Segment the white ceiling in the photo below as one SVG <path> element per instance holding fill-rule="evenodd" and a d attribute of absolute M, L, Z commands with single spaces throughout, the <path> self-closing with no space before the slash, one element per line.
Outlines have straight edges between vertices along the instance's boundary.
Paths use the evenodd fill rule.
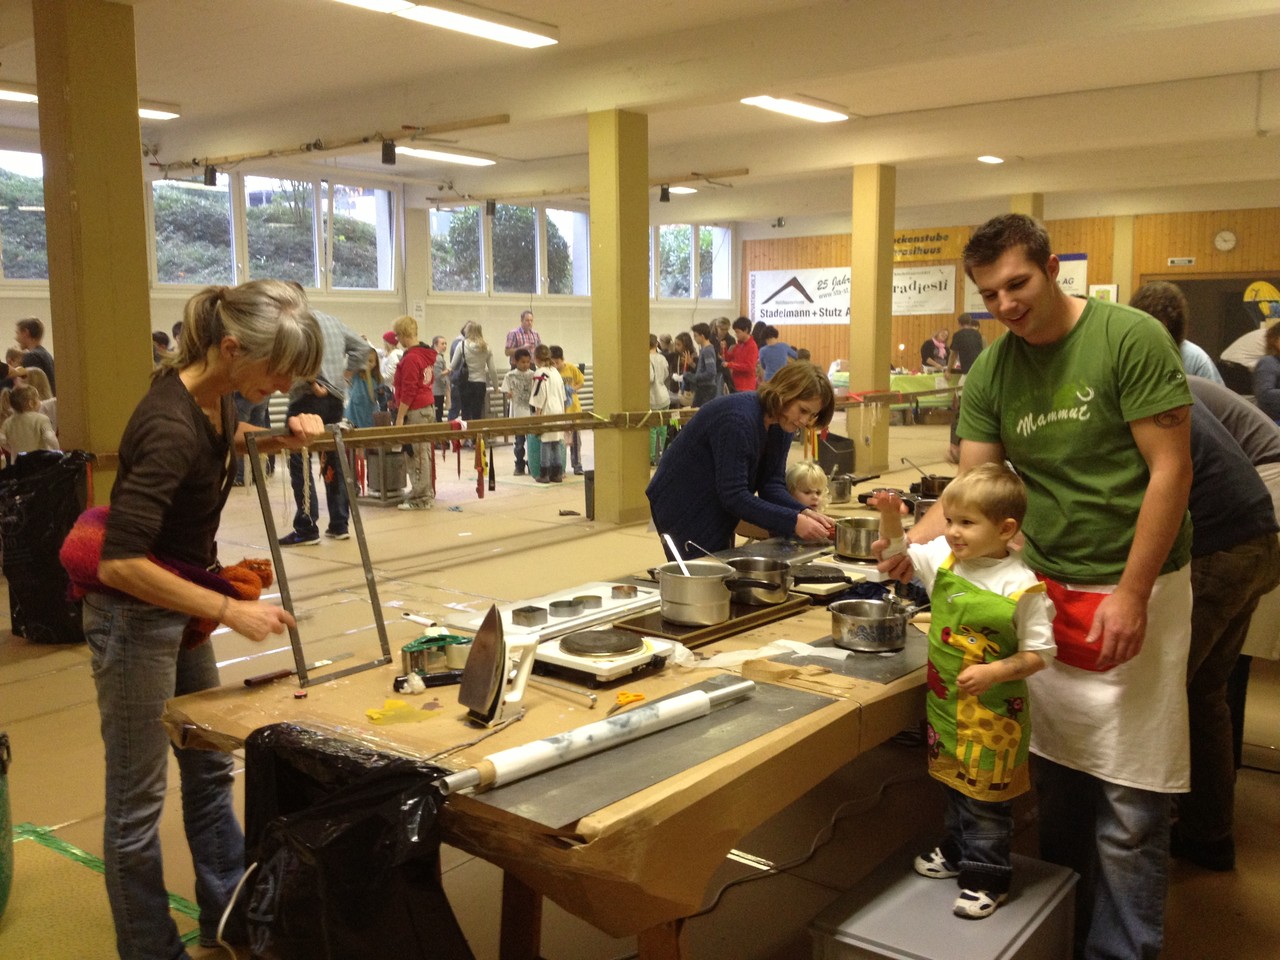
<path fill-rule="evenodd" d="M 401 158 L 394 168 L 380 164 L 380 143 L 239 165 L 253 172 L 355 171 L 410 183 L 411 201 L 545 196 L 570 205 L 587 182 L 586 112 L 619 107 L 648 114 L 650 178 L 676 180 L 719 171 L 750 170 L 667 204 L 652 204 L 653 220 L 763 224 L 783 215 L 793 224 L 847 218 L 853 164 L 896 165 L 899 226 L 977 222 L 1007 208 L 1010 193 L 1042 192 L 1048 217 L 1280 205 L 1280 4 L 1272 0 L 948 0 L 648 0 L 490 0 L 487 6 L 559 27 L 560 44 L 527 52 L 324 0 L 134 0 L 140 98 L 181 104 L 180 120 L 143 125 L 142 136 L 162 163 L 293 149 L 318 140 L 330 144 L 393 131 L 507 113 L 509 123 L 443 134 L 449 146 L 498 158 L 495 167 L 474 169 Z M 0 80 L 36 83 L 29 0 L 0 0 Z M 846 106 L 860 118 L 825 126 L 784 118 L 739 104 L 741 96 L 805 94 Z M 0 149 L 30 149 L 36 144 L 34 107 L 0 105 Z M 1009 158 L 997 168 L 975 162 L 985 152 Z"/>

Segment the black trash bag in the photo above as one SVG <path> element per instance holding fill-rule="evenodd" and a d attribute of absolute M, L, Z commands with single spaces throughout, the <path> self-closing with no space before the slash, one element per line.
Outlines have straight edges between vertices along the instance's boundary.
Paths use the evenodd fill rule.
<path fill-rule="evenodd" d="M 61 545 L 88 501 L 88 466 L 95 458 L 85 451 L 34 451 L 20 455 L 13 464 L 0 472 L 0 538 L 3 544 L 3 571 L 8 581 L 12 633 L 35 643 L 84 643 L 80 601 L 68 599 L 69 579 L 58 558 Z"/>
<path fill-rule="evenodd" d="M 440 881 L 438 811 L 443 800 L 434 782 L 448 771 L 430 764 L 387 756 L 345 740 L 285 723 L 256 730 L 246 743 L 246 857 L 255 867 L 237 904 L 235 923 L 243 922 L 254 960 L 475 960 L 445 895 Z"/>

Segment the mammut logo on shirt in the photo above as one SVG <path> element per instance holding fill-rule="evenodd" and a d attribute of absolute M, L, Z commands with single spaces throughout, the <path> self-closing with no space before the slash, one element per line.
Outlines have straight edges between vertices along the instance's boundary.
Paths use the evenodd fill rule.
<path fill-rule="evenodd" d="M 1087 389 L 1083 392 L 1077 392 L 1076 397 L 1081 403 L 1039 414 L 1029 413 L 1020 418 L 1017 425 L 1017 433 L 1023 436 L 1030 436 L 1043 426 L 1067 420 L 1085 421 L 1090 418 L 1089 403 L 1095 396 L 1093 389 Z"/>

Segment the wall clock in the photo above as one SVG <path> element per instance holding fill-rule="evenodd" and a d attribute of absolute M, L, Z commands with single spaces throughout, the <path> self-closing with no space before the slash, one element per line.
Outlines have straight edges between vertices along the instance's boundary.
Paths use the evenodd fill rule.
<path fill-rule="evenodd" d="M 1218 232 L 1213 238 L 1213 242 L 1216 249 L 1223 252 L 1228 252 L 1235 248 L 1237 241 L 1236 235 L 1230 230 L 1223 230 Z"/>

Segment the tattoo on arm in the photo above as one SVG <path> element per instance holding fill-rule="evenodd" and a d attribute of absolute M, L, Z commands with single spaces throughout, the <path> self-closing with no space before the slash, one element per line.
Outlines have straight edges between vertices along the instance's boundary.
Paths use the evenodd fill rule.
<path fill-rule="evenodd" d="M 1155 425 L 1166 429 L 1176 427 L 1184 423 L 1188 414 L 1188 408 L 1182 407 L 1156 414 L 1152 419 Z"/>

